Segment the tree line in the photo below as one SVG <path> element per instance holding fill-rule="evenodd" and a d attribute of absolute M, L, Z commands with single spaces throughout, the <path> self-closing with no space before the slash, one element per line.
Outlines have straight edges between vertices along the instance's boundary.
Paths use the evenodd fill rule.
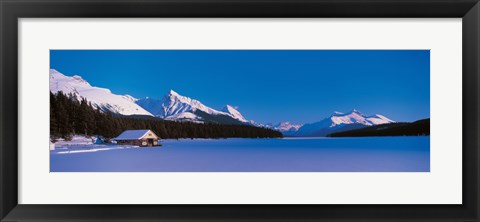
<path fill-rule="evenodd" d="M 150 129 L 162 139 L 197 138 L 272 138 L 282 137 L 281 133 L 274 130 L 247 125 L 235 124 L 226 125 L 218 124 L 166 121 L 159 118 L 140 116 L 125 116 L 112 113 L 107 111 L 103 111 L 99 108 L 94 106 L 84 98 L 79 98 L 73 94 L 65 94 L 61 91 L 55 94 L 50 92 L 50 136 L 52 141 L 62 138 L 69 141 L 73 135 L 82 134 L 87 136 L 98 135 L 108 139 L 114 138 L 125 130 L 146 129 Z"/>
<path fill-rule="evenodd" d="M 379 136 L 426 136 L 430 135 L 430 118 L 408 123 L 391 123 L 378 125 L 367 127 L 360 129 L 338 132 L 327 135 L 330 137 L 356 137 Z"/>

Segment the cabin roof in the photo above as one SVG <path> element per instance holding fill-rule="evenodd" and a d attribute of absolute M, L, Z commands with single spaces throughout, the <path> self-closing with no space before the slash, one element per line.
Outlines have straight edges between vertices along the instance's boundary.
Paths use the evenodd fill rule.
<path fill-rule="evenodd" d="M 150 130 L 146 129 L 144 130 L 127 130 L 125 131 L 115 138 L 113 139 L 116 140 L 137 140 L 143 138 L 147 133 L 151 132 Z"/>

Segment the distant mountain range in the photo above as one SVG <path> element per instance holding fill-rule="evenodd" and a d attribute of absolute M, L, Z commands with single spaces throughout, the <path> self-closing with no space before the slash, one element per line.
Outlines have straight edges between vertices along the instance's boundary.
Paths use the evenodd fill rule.
<path fill-rule="evenodd" d="M 300 137 L 315 136 L 326 136 L 332 133 L 391 123 L 396 122 L 384 116 L 379 114 L 368 116 L 361 113 L 355 109 L 347 113 L 335 112 L 330 116 L 320 121 L 304 125 L 291 123 L 286 121 L 276 124 L 264 124 L 248 119 L 238 111 L 236 107 L 230 105 L 226 105 L 222 108 L 218 110 L 207 106 L 197 100 L 182 95 L 172 90 L 166 93 L 161 99 L 149 98 L 138 99 L 128 95 L 117 95 L 112 93 L 109 89 L 92 86 L 80 76 L 67 76 L 51 68 L 50 73 L 50 92 L 55 93 L 62 91 L 67 94 L 71 93 L 80 98 L 84 98 L 91 102 L 93 106 L 101 110 L 123 115 L 156 117 L 172 121 L 185 121 L 201 123 L 240 124 L 244 124 L 273 129 L 281 132 L 286 136 L 296 136 Z"/>
<path fill-rule="evenodd" d="M 353 109 L 353 110 L 347 113 L 335 112 L 329 117 L 317 122 L 309 124 L 306 124 L 299 128 L 297 132 L 292 135 L 297 136 L 307 137 L 319 136 L 321 137 L 336 132 L 362 128 L 368 126 L 370 126 L 396 122 L 386 117 L 378 114 L 368 116 L 363 114 L 357 110 Z"/>
<path fill-rule="evenodd" d="M 391 123 L 372 126 L 354 130 L 351 130 L 333 133 L 326 136 L 333 137 L 355 137 L 378 136 L 425 136 L 430 135 L 430 118 L 420 120 L 410 123 Z"/>

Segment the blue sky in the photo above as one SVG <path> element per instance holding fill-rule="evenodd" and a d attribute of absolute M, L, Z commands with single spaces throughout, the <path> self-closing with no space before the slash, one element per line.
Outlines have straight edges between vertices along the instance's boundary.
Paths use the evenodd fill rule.
<path fill-rule="evenodd" d="M 220 109 L 226 104 L 236 105 L 245 118 L 264 123 L 277 123 L 281 121 L 290 121 L 296 123 L 309 123 L 321 120 L 336 111 L 347 112 L 355 108 L 366 114 L 382 114 L 396 121 L 411 121 L 430 117 L 430 50 L 424 50 L 51 50 L 50 66 L 66 75 L 80 75 L 94 86 L 109 88 L 114 94 L 128 94 L 138 98 L 147 97 L 162 98 L 171 88 L 182 95 L 196 99 L 213 108 Z"/>

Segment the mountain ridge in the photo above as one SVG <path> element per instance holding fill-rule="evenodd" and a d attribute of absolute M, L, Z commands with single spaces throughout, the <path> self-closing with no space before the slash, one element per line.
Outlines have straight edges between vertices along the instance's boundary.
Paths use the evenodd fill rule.
<path fill-rule="evenodd" d="M 334 112 L 331 116 L 324 119 L 320 121 L 304 125 L 298 129 L 294 136 L 325 136 L 331 133 L 346 130 L 358 129 L 363 127 L 396 122 L 382 115 L 377 114 L 369 116 L 362 114 L 359 110 L 354 109 L 347 113 L 338 112 Z"/>
<path fill-rule="evenodd" d="M 80 76 L 77 75 L 73 76 L 67 76 L 54 69 L 50 69 L 50 92 L 55 93 L 61 91 L 66 94 L 72 94 L 79 98 L 85 98 L 94 105 L 98 109 L 124 115 L 147 115 L 152 116 L 152 114 L 133 102 L 133 97 L 129 95 L 121 95 L 113 94 L 109 89 L 92 86 Z"/>
<path fill-rule="evenodd" d="M 248 122 L 238 110 L 236 110 L 233 106 L 227 105 L 220 111 L 205 105 L 200 101 L 180 94 L 173 90 L 169 90 L 163 97 L 162 99 L 157 99 L 148 98 L 136 100 L 136 103 L 158 117 L 168 120 L 177 121 L 209 122 L 221 123 L 226 122 L 230 124 L 236 124 L 240 123 L 247 124 Z M 235 119 L 235 121 L 230 120 L 229 118 Z"/>
<path fill-rule="evenodd" d="M 316 122 L 304 124 L 296 124 L 286 121 L 275 124 L 264 124 L 248 119 L 238 111 L 238 107 L 226 104 L 223 108 L 218 110 L 210 107 L 195 99 L 182 95 L 171 89 L 160 99 L 147 97 L 142 99 L 138 99 L 128 95 L 121 95 L 113 94 L 109 89 L 92 86 L 80 76 L 67 76 L 54 69 L 50 69 L 50 90 L 54 93 L 61 91 L 67 94 L 71 93 L 80 98 L 85 98 L 96 107 L 102 110 L 122 115 L 145 116 L 150 116 L 172 121 L 187 121 L 199 123 L 240 124 L 251 125 L 271 129 L 282 132 L 285 136 L 325 136 L 332 133 L 388 123 L 396 122 L 382 115 L 378 114 L 368 116 L 355 109 L 347 113 L 340 112 L 336 111 L 328 117 Z"/>
<path fill-rule="evenodd" d="M 326 136 L 331 137 L 354 137 L 377 136 L 423 136 L 430 135 L 430 118 L 415 121 L 410 123 L 398 122 L 382 124 L 367 127 L 359 129 L 345 131 L 333 133 Z"/>

